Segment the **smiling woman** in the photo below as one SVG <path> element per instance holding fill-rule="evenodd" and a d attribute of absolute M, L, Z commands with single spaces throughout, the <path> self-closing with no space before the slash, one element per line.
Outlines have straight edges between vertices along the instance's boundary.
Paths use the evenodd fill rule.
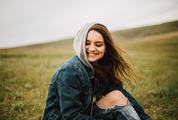
<path fill-rule="evenodd" d="M 45 111 L 44 110 L 43 120 L 90 120 L 150 120 L 151 118 L 146 114 L 141 106 L 137 102 L 123 87 L 123 83 L 129 79 L 127 78 L 132 78 L 132 69 L 128 63 L 124 59 L 121 54 L 122 50 L 120 48 L 117 50 L 114 44 L 110 33 L 107 28 L 103 25 L 99 23 L 89 23 L 80 29 L 76 36 L 74 40 L 73 46 L 76 53 L 76 56 L 75 56 L 60 67 L 56 72 L 53 77 L 49 88 Z"/>

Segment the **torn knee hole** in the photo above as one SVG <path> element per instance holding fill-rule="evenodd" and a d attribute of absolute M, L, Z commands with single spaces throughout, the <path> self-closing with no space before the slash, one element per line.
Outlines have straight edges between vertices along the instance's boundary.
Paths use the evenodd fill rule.
<path fill-rule="evenodd" d="M 105 108 L 104 109 L 112 108 L 116 106 L 126 106 L 128 103 L 128 99 L 122 94 L 123 93 L 117 90 L 115 90 L 110 92 L 104 96 L 99 100 L 96 102 L 98 107 L 103 108 L 101 109 Z"/>
<path fill-rule="evenodd" d="M 120 104 L 106 105 L 98 105 L 96 102 L 96 106 L 99 108 L 104 110 L 113 109 L 117 107 L 121 107 L 122 108 L 128 105 L 129 104 L 128 99 L 126 104 Z"/>

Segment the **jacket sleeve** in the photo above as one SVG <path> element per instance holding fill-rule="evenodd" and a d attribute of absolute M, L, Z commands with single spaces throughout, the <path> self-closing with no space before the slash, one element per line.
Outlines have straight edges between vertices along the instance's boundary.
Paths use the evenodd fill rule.
<path fill-rule="evenodd" d="M 80 100 L 81 89 L 80 80 L 79 76 L 77 72 L 74 68 L 64 68 L 66 69 L 62 69 L 59 74 L 58 77 L 57 87 L 60 100 L 60 109 L 62 113 L 64 120 L 97 120 L 93 118 L 83 113 L 82 114 L 83 106 Z"/>

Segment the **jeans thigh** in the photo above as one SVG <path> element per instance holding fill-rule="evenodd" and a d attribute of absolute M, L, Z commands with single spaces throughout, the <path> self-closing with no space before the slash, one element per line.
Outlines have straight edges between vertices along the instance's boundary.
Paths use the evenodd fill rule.
<path fill-rule="evenodd" d="M 95 104 L 97 103 L 94 103 L 93 110 L 93 114 L 94 118 L 104 120 L 140 120 L 140 119 L 137 113 L 134 109 L 131 103 L 128 100 L 128 104 L 124 106 L 117 106 L 117 104 L 114 108 L 104 109 L 100 108 Z"/>
<path fill-rule="evenodd" d="M 140 120 L 140 118 L 135 110 L 130 102 L 128 100 L 128 104 L 125 106 L 117 106 L 116 104 L 115 109 L 116 117 L 115 115 L 116 120 Z"/>
<path fill-rule="evenodd" d="M 93 116 L 95 119 L 108 120 L 115 120 L 113 119 L 114 117 L 114 109 L 104 109 L 100 108 L 95 104 L 97 103 L 94 103 L 93 108 Z"/>

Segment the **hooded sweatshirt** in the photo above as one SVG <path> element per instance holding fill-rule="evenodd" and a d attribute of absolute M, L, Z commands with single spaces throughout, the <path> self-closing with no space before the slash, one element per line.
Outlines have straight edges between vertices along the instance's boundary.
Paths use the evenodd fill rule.
<path fill-rule="evenodd" d="M 76 54 L 82 62 L 83 64 L 92 69 L 92 70 L 94 74 L 94 70 L 92 66 L 88 60 L 87 58 L 85 45 L 86 43 L 87 35 L 89 31 L 89 29 L 94 25 L 99 23 L 91 22 L 93 23 L 89 23 L 83 26 L 77 33 L 74 39 L 73 46 L 74 49 Z"/>

